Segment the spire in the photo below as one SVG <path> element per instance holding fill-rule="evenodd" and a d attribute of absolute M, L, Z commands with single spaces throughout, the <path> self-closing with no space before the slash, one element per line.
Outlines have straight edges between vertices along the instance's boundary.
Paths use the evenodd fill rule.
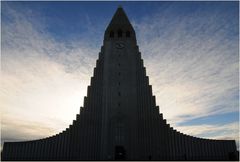
<path fill-rule="evenodd" d="M 125 28 L 128 27 L 132 28 L 132 26 L 126 14 L 121 6 L 118 6 L 118 8 L 113 17 L 108 27 L 108 28 L 123 27 Z"/>
<path fill-rule="evenodd" d="M 110 33 L 110 32 L 114 32 L 116 33 L 120 30 L 124 32 L 128 32 L 127 31 L 131 33 L 133 39 L 134 38 L 135 40 L 135 32 L 126 14 L 121 5 L 119 5 L 109 24 L 105 32 L 105 39 L 107 39 Z"/>

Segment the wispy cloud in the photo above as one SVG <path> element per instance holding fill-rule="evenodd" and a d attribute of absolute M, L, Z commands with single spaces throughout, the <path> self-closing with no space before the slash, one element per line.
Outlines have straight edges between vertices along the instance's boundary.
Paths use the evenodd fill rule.
<path fill-rule="evenodd" d="M 148 74 L 150 77 L 150 82 L 153 86 L 153 92 L 156 96 L 158 105 L 160 105 L 160 110 L 173 126 L 177 123 L 196 118 L 223 113 L 232 112 L 238 112 L 238 56 L 238 26 L 236 17 L 231 20 L 231 15 L 223 13 L 219 10 L 206 11 L 201 9 L 194 12 L 190 15 L 171 13 L 171 7 L 168 8 L 150 17 L 146 17 L 140 21 L 134 22 L 134 26 L 139 34 L 139 42 L 143 55 Z"/>
<path fill-rule="evenodd" d="M 2 139 L 29 139 L 52 135 L 64 129 L 75 119 L 81 105 L 83 105 L 83 96 L 86 95 L 87 86 L 90 82 L 91 73 L 98 55 L 98 50 L 88 46 L 88 42 L 81 41 L 75 42 L 57 42 L 54 38 L 49 35 L 45 29 L 44 23 L 38 22 L 33 17 L 28 16 L 30 11 L 21 12 L 5 5 L 5 14 L 10 21 L 5 21 L 2 25 L 2 56 L 1 89 L 2 135 Z M 41 123 L 42 127 L 38 127 L 34 131 L 33 127 Z M 41 130 L 41 133 L 36 133 Z"/>

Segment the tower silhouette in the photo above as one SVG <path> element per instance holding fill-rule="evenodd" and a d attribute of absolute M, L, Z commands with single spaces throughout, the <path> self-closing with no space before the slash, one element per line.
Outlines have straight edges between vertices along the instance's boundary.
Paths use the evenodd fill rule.
<path fill-rule="evenodd" d="M 137 44 L 135 32 L 125 13 L 121 7 L 119 7 L 113 17 L 105 32 L 103 45 L 94 69 L 94 74 L 88 87 L 87 95 L 84 99 L 84 106 L 80 108 L 80 113 L 69 127 L 64 131 L 56 135 L 42 139 L 32 141 L 14 142 L 5 142 L 2 153 L 2 160 L 237 160 L 235 140 L 212 140 L 193 137 L 179 132 L 171 127 L 159 112 L 159 107 L 156 106 L 155 97 L 152 93 L 152 88 L 149 84 L 149 79 L 146 75 L 146 71 Z"/>

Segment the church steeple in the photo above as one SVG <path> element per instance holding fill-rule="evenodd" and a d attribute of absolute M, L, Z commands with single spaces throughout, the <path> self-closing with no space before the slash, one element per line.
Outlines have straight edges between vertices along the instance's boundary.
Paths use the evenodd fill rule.
<path fill-rule="evenodd" d="M 114 15 L 105 32 L 104 40 L 111 40 L 115 38 L 116 39 L 123 39 L 127 38 L 129 39 L 136 40 L 135 32 L 125 12 L 121 6 L 119 6 Z"/>

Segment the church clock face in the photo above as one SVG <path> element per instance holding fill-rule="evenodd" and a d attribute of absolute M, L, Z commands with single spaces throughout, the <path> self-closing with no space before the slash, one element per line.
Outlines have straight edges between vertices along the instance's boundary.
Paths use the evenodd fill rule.
<path fill-rule="evenodd" d="M 116 42 L 115 47 L 118 49 L 123 49 L 125 46 L 124 42 Z"/>

